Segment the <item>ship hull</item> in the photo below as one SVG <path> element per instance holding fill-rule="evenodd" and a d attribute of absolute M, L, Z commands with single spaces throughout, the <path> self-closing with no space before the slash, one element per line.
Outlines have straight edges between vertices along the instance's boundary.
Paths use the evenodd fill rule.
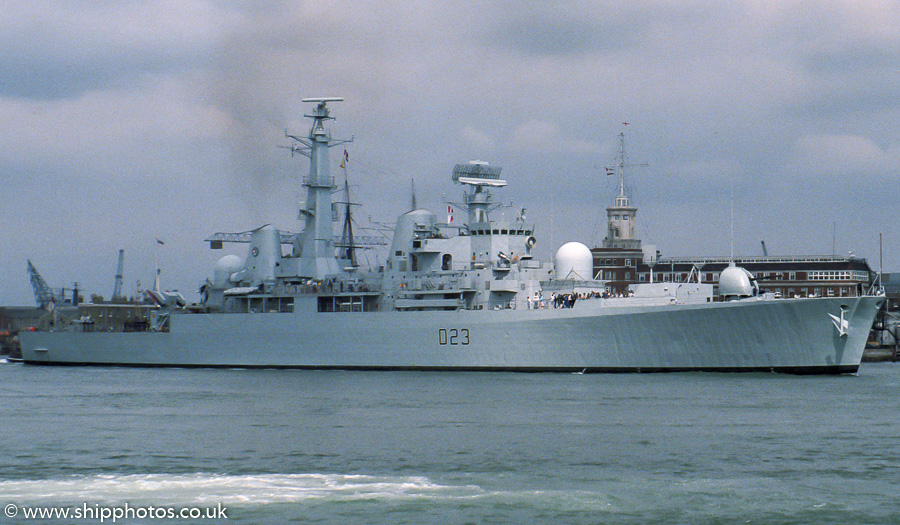
<path fill-rule="evenodd" d="M 173 316 L 170 332 L 117 333 L 31 332 L 21 334 L 23 358 L 27 364 L 72 365 L 331 369 L 562 372 L 770 371 L 807 374 L 852 373 L 858 369 L 872 322 L 884 298 L 879 297 L 744 300 L 730 303 L 629 307 L 608 307 L 600 301 L 585 301 L 571 309 L 480 311 L 256 314 L 188 314 Z"/>

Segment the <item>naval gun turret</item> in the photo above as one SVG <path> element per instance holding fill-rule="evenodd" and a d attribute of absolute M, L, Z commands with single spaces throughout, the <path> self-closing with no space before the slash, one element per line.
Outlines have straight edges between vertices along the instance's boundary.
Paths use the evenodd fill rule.
<path fill-rule="evenodd" d="M 760 292 L 756 278 L 748 271 L 742 267 L 736 266 L 733 262 L 722 271 L 719 277 L 718 288 L 719 294 L 723 300 L 728 301 L 758 296 Z"/>

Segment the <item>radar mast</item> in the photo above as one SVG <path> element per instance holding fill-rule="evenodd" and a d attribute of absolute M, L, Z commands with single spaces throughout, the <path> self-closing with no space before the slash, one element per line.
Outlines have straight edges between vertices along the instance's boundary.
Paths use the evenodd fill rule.
<path fill-rule="evenodd" d="M 285 134 L 303 146 L 294 145 L 291 149 L 292 153 L 299 153 L 310 158 L 309 174 L 303 181 L 303 186 L 307 188 L 307 198 L 299 210 L 299 215 L 305 219 L 305 226 L 295 245 L 295 252 L 299 252 L 301 260 L 299 270 L 301 275 L 313 278 L 341 273 L 335 254 L 336 248 L 333 235 L 332 204 L 331 198 L 335 185 L 334 178 L 330 175 L 329 148 L 352 141 L 353 140 L 334 140 L 325 126 L 326 120 L 333 120 L 327 106 L 328 102 L 341 102 L 344 98 L 335 97 L 302 98 L 305 103 L 313 102 L 317 104 L 313 112 L 304 116 L 314 120 L 307 137 Z"/>
<path fill-rule="evenodd" d="M 470 227 L 476 223 L 489 223 L 489 212 L 501 206 L 500 204 L 494 204 L 489 190 L 490 187 L 503 187 L 507 185 L 506 181 L 500 178 L 501 167 L 490 166 L 487 162 L 473 160 L 467 163 L 457 164 L 454 168 L 452 176 L 453 181 L 473 188 L 473 192 L 464 194 L 464 205 L 457 205 L 468 210 L 468 223 Z"/>

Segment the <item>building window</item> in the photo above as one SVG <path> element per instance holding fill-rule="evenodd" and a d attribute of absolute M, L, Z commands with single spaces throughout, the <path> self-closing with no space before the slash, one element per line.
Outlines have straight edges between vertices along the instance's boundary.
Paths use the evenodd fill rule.
<path fill-rule="evenodd" d="M 827 281 L 842 280 L 849 280 L 854 276 L 853 272 L 847 271 L 812 271 L 808 272 L 808 279 L 811 280 Z"/>
<path fill-rule="evenodd" d="M 626 272 L 625 275 L 625 279 L 626 281 L 630 281 L 631 279 L 631 274 L 630 272 Z"/>
<path fill-rule="evenodd" d="M 796 279 L 796 272 L 789 272 L 789 280 L 791 281 L 795 281 Z"/>
<path fill-rule="evenodd" d="M 631 267 L 632 265 L 632 259 L 625 259 L 625 266 L 627 267 Z"/>

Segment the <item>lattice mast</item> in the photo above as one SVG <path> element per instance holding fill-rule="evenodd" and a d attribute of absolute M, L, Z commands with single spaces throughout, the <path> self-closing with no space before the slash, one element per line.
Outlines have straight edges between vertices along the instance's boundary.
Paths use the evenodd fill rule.
<path fill-rule="evenodd" d="M 344 201 L 337 204 L 344 204 L 344 211 L 342 233 L 338 246 L 340 250 L 340 258 L 349 261 L 351 267 L 355 267 L 359 266 L 356 254 L 357 246 L 354 240 L 352 211 L 351 206 L 360 205 L 350 201 L 349 180 L 347 172 L 349 161 L 349 155 L 345 148 L 341 164 L 344 175 Z"/>
<path fill-rule="evenodd" d="M 647 167 L 648 163 L 644 162 L 640 163 L 632 163 L 628 162 L 625 141 L 625 131 L 619 133 L 619 141 L 617 157 L 617 163 L 611 166 L 607 166 L 606 170 L 608 174 L 614 172 L 618 176 L 619 182 L 619 190 L 616 202 L 616 206 L 628 206 L 628 198 L 625 192 L 625 176 L 626 168 L 637 167 Z"/>
<path fill-rule="evenodd" d="M 27 260 L 27 269 L 33 289 L 36 305 L 42 308 L 46 308 L 55 301 L 54 294 L 49 286 L 37 270 L 30 260 Z"/>
<path fill-rule="evenodd" d="M 120 249 L 118 255 L 118 260 L 117 269 L 114 282 L 114 286 L 111 298 L 112 301 L 119 299 L 122 295 L 123 274 L 124 262 L 124 249 Z"/>

